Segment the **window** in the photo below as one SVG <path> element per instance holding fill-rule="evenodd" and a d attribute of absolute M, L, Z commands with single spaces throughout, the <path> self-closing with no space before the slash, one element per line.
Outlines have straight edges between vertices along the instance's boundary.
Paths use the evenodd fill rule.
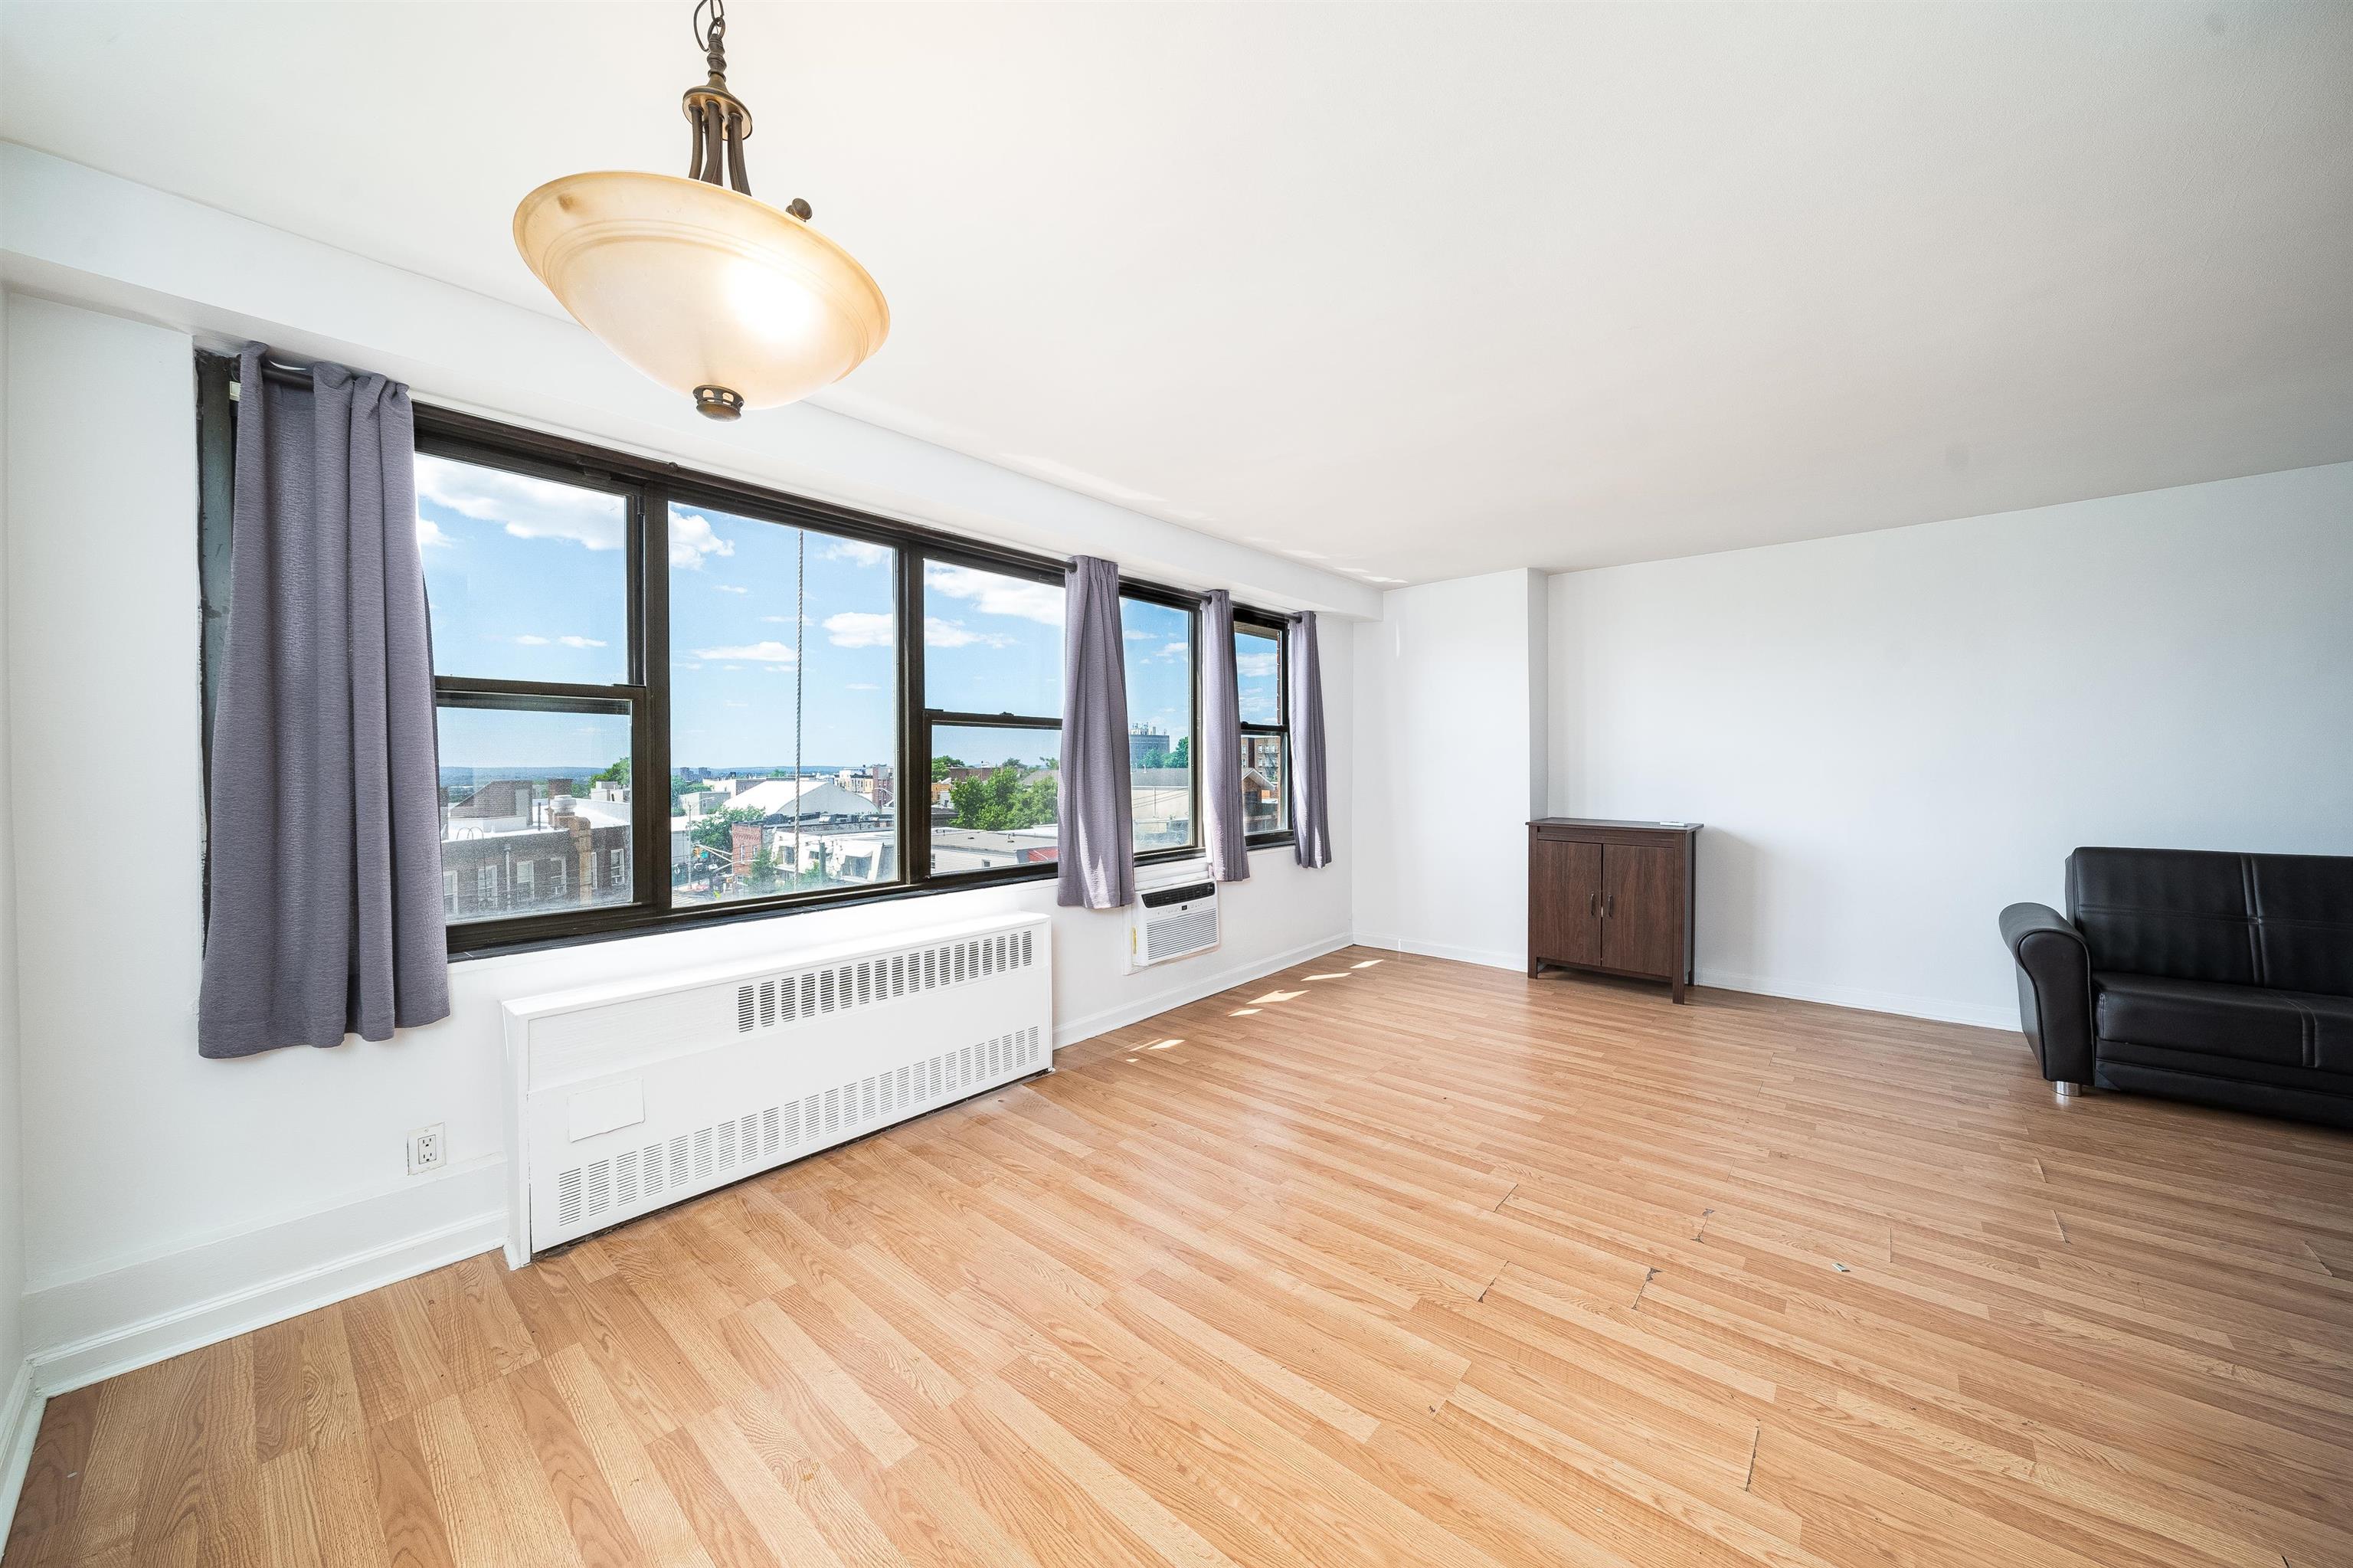
<path fill-rule="evenodd" d="M 1279 842 L 1291 832 L 1285 630 L 1279 621 L 1245 621 L 1238 613 L 1234 631 L 1235 654 L 1241 738 L 1242 800 L 1246 840 L 1252 844 Z"/>
<path fill-rule="evenodd" d="M 673 908 L 735 903 L 892 880 L 845 875 L 844 862 L 896 839 L 897 645 L 894 599 L 897 551 L 884 545 L 673 498 L 669 505 L 670 898 Z"/>
<path fill-rule="evenodd" d="M 1134 845 L 1139 854 L 1187 849 L 1198 842 L 1194 827 L 1198 816 L 1192 756 L 1192 718 L 1197 705 L 1195 645 L 1197 611 L 1187 604 L 1126 595 L 1121 602 L 1129 737 Z"/>
<path fill-rule="evenodd" d="M 1064 591 L 1058 575 L 1026 577 L 933 556 L 923 561 L 922 664 L 923 698 L 922 754 L 929 759 L 930 805 L 925 832 L 926 869 L 931 876 L 965 878 L 1050 864 L 1058 859 Z"/>
<path fill-rule="evenodd" d="M 817 904 L 1051 875 L 1060 854 L 1063 565 L 421 405 L 417 409 L 417 531 L 427 579 L 435 660 L 445 907 L 451 952 L 462 954 L 776 913 Z M 1182 857 L 1198 846 L 1198 612 L 1195 595 L 1134 581 L 1122 586 L 1136 853 Z M 1289 821 L 1281 622 L 1237 611 L 1249 823 L 1254 843 L 1282 837 Z M 230 362 L 206 355 L 198 362 L 207 726 L 218 662 L 234 458 Z"/>

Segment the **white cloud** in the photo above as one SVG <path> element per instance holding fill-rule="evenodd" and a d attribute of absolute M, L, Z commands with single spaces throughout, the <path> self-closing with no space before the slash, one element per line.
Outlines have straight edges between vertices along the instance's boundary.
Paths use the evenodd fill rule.
<path fill-rule="evenodd" d="M 765 641 L 750 644 L 699 649 L 695 651 L 698 659 L 723 661 L 738 660 L 767 663 L 788 663 L 797 660 L 797 652 L 789 645 L 776 641 Z"/>
<path fill-rule="evenodd" d="M 1029 581 L 963 567 L 934 562 L 925 566 L 926 585 L 950 597 L 969 601 L 979 613 L 1024 619 L 1056 627 L 1064 624 L 1063 589 L 1058 585 Z"/>
<path fill-rule="evenodd" d="M 929 647 L 952 648 L 978 644 L 998 648 L 1008 646 L 1015 640 L 1006 635 L 972 631 L 959 623 L 934 617 L 927 617 L 925 622 L 925 643 Z"/>
<path fill-rule="evenodd" d="M 500 524 L 512 537 L 569 540 L 595 551 L 620 549 L 626 538 L 626 507 L 623 498 L 567 484 L 429 456 L 417 457 L 415 469 L 417 498 L 477 521 Z"/>
<path fill-rule="evenodd" d="M 779 615 L 768 615 L 761 618 L 765 623 L 778 624 L 792 624 L 795 618 Z"/>
<path fill-rule="evenodd" d="M 830 642 L 836 646 L 850 648 L 892 646 L 895 619 L 888 612 L 840 612 L 828 618 L 823 623 Z"/>
<path fill-rule="evenodd" d="M 607 645 L 605 640 L 595 639 L 575 635 L 564 635 L 557 640 L 565 646 L 576 649 L 604 648 Z"/>
<path fill-rule="evenodd" d="M 709 520 L 698 514 L 680 512 L 672 514 L 670 529 L 669 556 L 672 567 L 700 570 L 704 556 L 712 555 L 728 556 L 733 555 L 734 544 L 717 535 Z"/>
<path fill-rule="evenodd" d="M 888 562 L 893 554 L 889 546 L 865 541 L 837 539 L 825 550 L 825 558 L 832 560 L 846 560 L 861 567 L 873 567 Z"/>
<path fill-rule="evenodd" d="M 717 591 L 739 595 L 747 595 L 751 590 L 745 587 L 730 584 L 713 584 Z"/>
<path fill-rule="evenodd" d="M 419 514 L 417 520 L 416 532 L 417 544 L 422 548 L 451 547 L 454 543 L 437 523 Z"/>
<path fill-rule="evenodd" d="M 1238 672 L 1243 675 L 1258 677 L 1271 676 L 1275 673 L 1276 655 L 1271 652 L 1238 655 L 1236 662 Z"/>
<path fill-rule="evenodd" d="M 522 634 L 514 637 L 511 640 L 521 646 L 544 646 L 549 644 L 551 639 L 533 634 Z"/>
<path fill-rule="evenodd" d="M 1191 652 L 1188 642 L 1179 641 L 1168 642 L 1161 649 L 1158 656 L 1165 660 L 1174 660 L 1187 658 Z"/>
<path fill-rule="evenodd" d="M 871 683 L 849 683 L 846 688 L 850 691 L 866 692 L 877 691 L 881 689 L 878 684 Z"/>
<path fill-rule="evenodd" d="M 1128 629 L 1124 631 L 1124 640 L 1130 641 L 1150 641 L 1155 634 L 1148 630 L 1140 629 Z"/>

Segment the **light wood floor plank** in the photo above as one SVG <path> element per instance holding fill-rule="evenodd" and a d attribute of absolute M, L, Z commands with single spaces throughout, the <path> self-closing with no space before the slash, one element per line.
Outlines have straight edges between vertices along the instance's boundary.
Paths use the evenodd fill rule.
<path fill-rule="evenodd" d="M 6 1565 L 537 1568 L 1342 1568 L 1353 1564 L 1599 1568 L 2281 1568 L 2353 1562 L 2353 1136 L 2115 1096 L 2054 1104 L 2016 1035 L 1703 990 L 1676 1008 L 1653 990 L 1348 949 L 1061 1052 L 1057 1071 L 666 1211 L 512 1273 L 490 1255 L 51 1401 L 6 1548 Z"/>

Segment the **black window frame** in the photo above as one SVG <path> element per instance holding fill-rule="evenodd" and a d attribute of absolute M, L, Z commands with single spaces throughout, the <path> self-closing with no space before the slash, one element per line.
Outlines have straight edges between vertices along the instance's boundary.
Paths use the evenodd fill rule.
<path fill-rule="evenodd" d="M 1064 718 L 928 709 L 924 703 L 923 563 L 934 560 L 1041 582 L 1062 582 L 1064 561 L 489 418 L 417 401 L 417 451 L 628 496 L 627 552 L 628 681 L 596 685 L 435 675 L 436 704 L 543 710 L 554 705 L 586 705 L 595 712 L 626 702 L 631 717 L 632 903 L 448 925 L 451 959 L 521 952 L 1054 877 L 1055 862 L 934 875 L 930 864 L 930 733 L 936 723 L 1061 729 Z M 672 503 L 883 546 L 892 551 L 896 643 L 894 797 L 898 880 L 885 885 L 782 892 L 764 897 L 681 906 L 670 904 L 669 781 L 671 772 L 668 526 Z M 206 778 L 218 662 L 226 641 L 237 360 L 199 350 L 196 357 L 203 713 Z M 1198 859 L 1205 852 L 1201 816 L 1202 599 L 1197 592 L 1123 576 L 1121 595 L 1187 612 L 1191 649 L 1190 842 L 1137 853 L 1139 865 Z M 1277 638 L 1279 726 L 1243 725 L 1243 733 L 1281 733 L 1285 758 L 1284 828 L 1248 838 L 1251 849 L 1292 842 L 1287 624 L 1278 614 L 1235 606 L 1234 620 Z M 268 371 L 307 387 L 308 372 Z"/>
<path fill-rule="evenodd" d="M 1291 729 L 1290 660 L 1289 655 L 1290 625 L 1287 619 L 1269 612 L 1235 607 L 1232 617 L 1234 630 L 1271 638 L 1275 643 L 1276 723 L 1239 722 L 1239 727 L 1244 743 L 1253 737 L 1274 737 L 1279 743 L 1282 784 L 1281 800 L 1282 820 L 1280 828 L 1245 835 L 1246 849 L 1282 847 L 1295 842 L 1295 781 Z M 1239 648 L 1235 654 L 1239 684 Z"/>

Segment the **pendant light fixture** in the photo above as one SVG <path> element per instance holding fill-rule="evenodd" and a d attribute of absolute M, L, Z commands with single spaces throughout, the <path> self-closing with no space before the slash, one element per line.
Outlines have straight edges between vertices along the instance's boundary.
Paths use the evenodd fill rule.
<path fill-rule="evenodd" d="M 724 0 L 702 0 L 694 12 L 694 37 L 706 54 L 709 77 L 682 96 L 693 144 L 687 177 L 627 171 L 586 172 L 552 181 L 524 197 L 514 215 L 513 234 L 522 257 L 574 317 L 648 376 L 693 398 L 698 410 L 713 418 L 733 420 L 744 409 L 791 403 L 848 375 L 880 348 L 889 331 L 888 305 L 874 281 L 843 249 L 810 226 L 811 207 L 797 198 L 780 210 L 751 196 L 743 145 L 753 131 L 750 111 L 726 86 Z"/>

